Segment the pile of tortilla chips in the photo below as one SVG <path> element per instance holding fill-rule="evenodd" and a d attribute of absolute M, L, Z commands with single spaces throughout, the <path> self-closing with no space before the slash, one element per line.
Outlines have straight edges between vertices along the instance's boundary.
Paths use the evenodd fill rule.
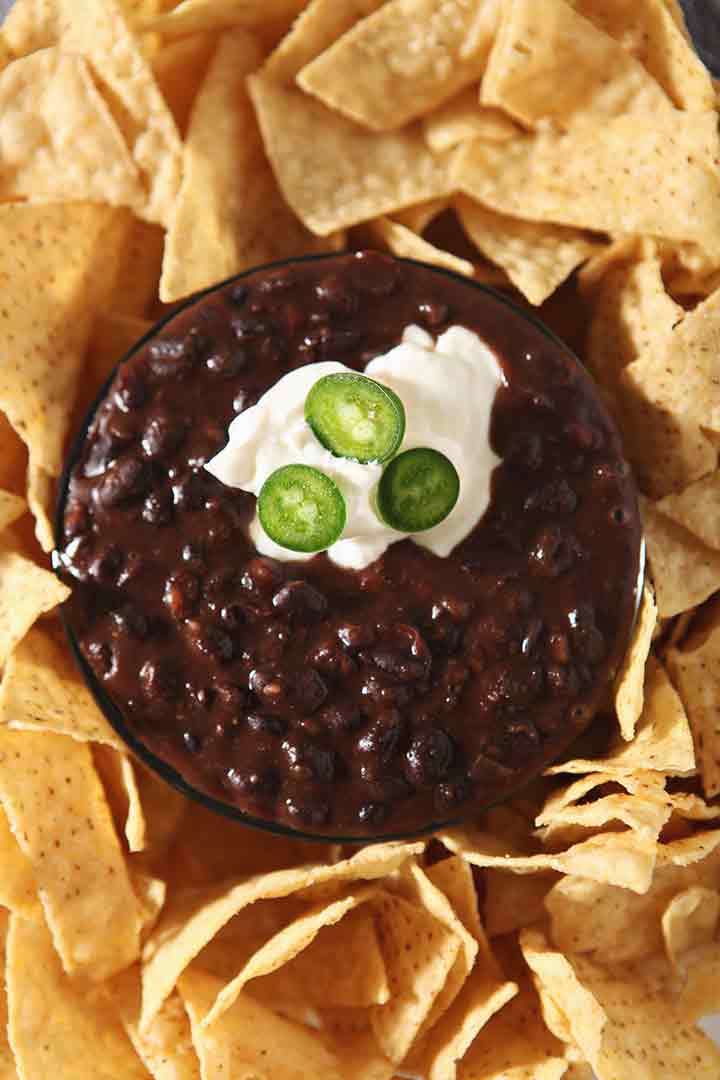
<path fill-rule="evenodd" d="M 397 1075 L 450 1080 L 718 1079 L 720 1052 L 696 1024 L 720 1007 L 720 153 L 715 86 L 691 49 L 676 0 L 53 0 L 18 0 L 0 35 L 0 924 L 5 958 L 0 993 L 0 1077 L 189 1080 L 388 1080 Z M 606 716 L 568 759 L 515 801 L 437 839 L 345 849 L 262 835 L 188 804 L 129 757 L 76 673 L 54 610 L 68 594 L 49 569 L 50 510 L 69 435 L 110 368 L 170 303 L 250 265 L 346 245 L 375 245 L 497 284 L 554 318 L 561 312 L 620 426 L 641 488 L 650 570 L 633 642 Z"/>

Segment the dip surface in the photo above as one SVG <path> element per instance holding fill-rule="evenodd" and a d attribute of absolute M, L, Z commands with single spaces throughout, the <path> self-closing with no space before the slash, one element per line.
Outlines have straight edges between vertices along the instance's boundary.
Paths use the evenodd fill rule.
<path fill-rule="evenodd" d="M 635 492 L 615 430 L 589 378 L 562 346 L 500 299 L 442 271 L 372 253 L 318 259 L 250 274 L 185 308 L 120 368 L 93 418 L 70 476 L 59 553 L 61 572 L 74 589 L 65 614 L 86 661 L 135 736 L 199 790 L 252 816 L 309 834 L 353 837 L 408 834 L 471 815 L 514 792 L 569 746 L 601 705 L 628 645 L 635 606 L 641 532 Z M 332 359 L 358 371 L 399 343 L 406 327 L 416 323 L 436 337 L 452 325 L 475 332 L 500 360 L 507 384 L 498 390 L 491 420 L 491 444 L 501 461 L 493 473 L 491 505 L 476 526 L 446 559 L 403 539 L 361 571 L 342 569 L 322 554 L 303 562 L 279 562 L 259 555 L 248 536 L 256 497 L 218 482 L 203 466 L 223 447 L 232 417 L 253 404 L 290 369 Z"/>

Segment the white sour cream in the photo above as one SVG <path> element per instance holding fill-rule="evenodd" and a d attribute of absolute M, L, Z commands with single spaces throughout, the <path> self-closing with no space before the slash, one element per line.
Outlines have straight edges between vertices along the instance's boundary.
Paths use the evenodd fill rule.
<path fill-rule="evenodd" d="M 411 540 L 444 558 L 468 535 L 488 508 L 492 472 L 499 462 L 489 443 L 490 416 L 497 389 L 506 381 L 495 353 L 473 332 L 461 326 L 451 327 L 435 340 L 418 326 L 408 326 L 399 345 L 368 363 L 364 373 L 395 391 L 405 405 L 406 431 L 400 451 L 426 446 L 441 452 L 451 460 L 459 474 L 460 494 L 455 507 L 445 520 L 431 529 L 411 535 Z M 390 544 L 408 537 L 384 524 L 375 513 L 373 496 L 384 467 L 376 464 L 364 465 L 334 456 L 319 443 L 304 418 L 305 399 L 313 385 L 325 375 L 351 370 L 337 362 L 320 362 L 289 372 L 262 396 L 256 405 L 239 414 L 229 426 L 227 446 L 205 467 L 224 484 L 258 494 L 270 474 L 286 464 L 305 464 L 318 468 L 333 479 L 347 500 L 347 523 L 341 538 L 326 551 L 335 564 L 351 569 L 362 569 L 380 556 Z M 312 555 L 292 552 L 274 543 L 265 533 L 256 515 L 250 527 L 251 538 L 260 553 L 285 561 L 310 559 Z"/>

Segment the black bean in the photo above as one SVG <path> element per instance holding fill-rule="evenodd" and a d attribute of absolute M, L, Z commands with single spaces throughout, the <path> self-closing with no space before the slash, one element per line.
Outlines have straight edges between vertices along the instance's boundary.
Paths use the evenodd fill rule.
<path fill-rule="evenodd" d="M 147 389 L 142 377 L 136 369 L 126 365 L 117 375 L 115 383 L 115 401 L 119 408 L 125 411 L 137 410 L 144 405 L 147 399 Z"/>
<path fill-rule="evenodd" d="M 293 287 L 296 283 L 297 279 L 293 270 L 287 267 L 283 267 L 276 270 L 268 272 L 257 284 L 258 292 L 273 294 L 287 291 Z"/>
<path fill-rule="evenodd" d="M 189 731 L 185 731 L 182 736 L 183 746 L 190 753 L 195 754 L 199 752 L 202 746 L 202 742 L 199 736 Z"/>
<path fill-rule="evenodd" d="M 505 465 L 519 467 L 535 471 L 541 468 L 544 462 L 544 451 L 542 439 L 539 435 L 533 432 L 524 432 L 520 431 L 513 434 L 505 448 L 503 456 Z"/>
<path fill-rule="evenodd" d="M 215 697 L 219 706 L 223 709 L 233 713 L 237 716 L 248 707 L 250 700 L 247 690 L 233 683 L 225 681 L 219 681 L 214 688 Z"/>
<path fill-rule="evenodd" d="M 281 614 L 293 616 L 306 620 L 322 618 L 328 608 L 327 598 L 317 588 L 302 580 L 295 580 L 287 583 L 274 595 L 272 601 L 274 609 Z"/>
<path fill-rule="evenodd" d="M 373 296 L 384 296 L 393 293 L 399 285 L 399 268 L 392 258 L 376 251 L 358 251 L 350 265 L 349 275 L 353 284 L 360 292 Z"/>
<path fill-rule="evenodd" d="M 235 317 L 232 321 L 233 330 L 237 338 L 241 341 L 250 341 L 268 336 L 273 334 L 275 328 L 272 322 L 260 318 L 244 317 Z"/>
<path fill-rule="evenodd" d="M 173 520 L 173 504 L 172 497 L 168 491 L 159 490 L 149 493 L 143 502 L 142 515 L 143 520 L 149 524 L 159 527 L 166 526 Z"/>
<path fill-rule="evenodd" d="M 191 643 L 197 651 L 206 656 L 211 657 L 221 662 L 228 662 L 234 657 L 234 644 L 230 636 L 218 627 L 211 624 L 203 623 L 197 620 L 189 620 L 185 625 L 187 634 Z"/>
<path fill-rule="evenodd" d="M 312 649 L 308 655 L 307 662 L 325 675 L 337 679 L 345 679 L 357 670 L 357 666 L 354 660 L 344 652 L 336 640 L 322 641 Z"/>
<path fill-rule="evenodd" d="M 130 504 L 144 495 L 150 485 L 151 479 L 147 465 L 138 457 L 133 454 L 126 454 L 116 460 L 104 474 L 97 489 L 99 502 L 105 507 L 119 507 Z"/>
<path fill-rule="evenodd" d="M 573 534 L 559 525 L 552 524 L 542 528 L 535 537 L 530 553 L 530 566 L 532 571 L 541 576 L 551 578 L 559 577 L 569 569 L 577 561 L 578 555 L 577 543 Z"/>
<path fill-rule="evenodd" d="M 140 683 L 145 694 L 150 701 L 163 701 L 170 702 L 176 699 L 180 691 L 181 683 L 177 669 L 172 662 L 162 659 L 146 660 L 140 669 L 139 675 Z"/>
<path fill-rule="evenodd" d="M 405 754 L 404 767 L 405 776 L 412 785 L 418 787 L 430 786 L 446 777 L 452 766 L 455 755 L 455 749 L 452 739 L 443 729 L 432 728 L 413 739 Z"/>
<path fill-rule="evenodd" d="M 114 652 L 109 643 L 97 640 L 90 640 L 85 647 L 85 654 L 91 666 L 97 675 L 101 677 L 105 677 L 112 673 L 115 662 L 115 657 Z"/>
<path fill-rule="evenodd" d="M 183 562 L 190 571 L 197 573 L 203 573 L 207 570 L 207 566 L 201 544 L 193 543 L 187 543 L 182 546 L 181 557 Z"/>
<path fill-rule="evenodd" d="M 365 678 L 360 688 L 360 692 L 363 697 L 379 705 L 388 706 L 403 707 L 411 701 L 413 694 L 413 686 L 393 681 L 387 677 L 377 676 L 373 674 Z"/>
<path fill-rule="evenodd" d="M 119 610 L 112 612 L 112 619 L 118 631 L 141 640 L 147 638 L 149 631 L 149 623 L 147 617 L 131 604 L 126 604 Z"/>
<path fill-rule="evenodd" d="M 148 349 L 148 368 L 157 380 L 169 379 L 182 379 L 187 377 L 192 371 L 196 357 L 192 342 L 184 338 L 167 338 L 154 342 Z"/>
<path fill-rule="evenodd" d="M 248 680 L 248 686 L 251 692 L 267 706 L 278 706 L 284 704 L 289 699 L 289 688 L 284 678 L 273 673 L 257 669 L 253 669 L 250 673 Z"/>
<path fill-rule="evenodd" d="M 327 684 L 316 670 L 310 668 L 301 675 L 295 689 L 295 699 L 301 711 L 306 714 L 312 714 L 326 701 L 329 691 Z"/>
<path fill-rule="evenodd" d="M 433 797 L 435 808 L 440 813 L 450 813 L 458 807 L 469 798 L 472 791 L 472 786 L 468 779 L 463 778 L 458 780 L 442 782 L 434 788 Z"/>
<path fill-rule="evenodd" d="M 249 292 L 248 287 L 243 284 L 236 284 L 231 287 L 228 296 L 231 302 L 234 306 L 239 308 L 244 306 L 248 298 Z"/>
<path fill-rule="evenodd" d="M 240 347 L 218 349 L 211 352 L 205 363 L 209 372 L 221 378 L 233 378 L 240 374 L 247 366 L 248 358 L 246 350 Z"/>
<path fill-rule="evenodd" d="M 425 677 L 427 669 L 425 663 L 411 658 L 404 652 L 398 649 L 376 648 L 362 652 L 362 659 L 398 681 L 406 683 L 417 682 Z"/>
<path fill-rule="evenodd" d="M 120 411 L 113 411 L 107 418 L 104 425 L 104 429 L 114 448 L 133 442 L 137 434 L 137 422 L 135 417 L 130 414 Z"/>
<path fill-rule="evenodd" d="M 359 299 L 356 293 L 350 289 L 346 280 L 336 274 L 330 274 L 321 280 L 315 287 L 315 295 L 330 311 L 347 316 L 354 314 L 359 308 Z"/>
<path fill-rule="evenodd" d="M 187 429 L 183 420 L 175 416 L 167 409 L 157 409 L 148 421 L 141 438 L 141 445 L 146 456 L 152 459 L 162 459 L 179 448 L 185 438 Z"/>
<path fill-rule="evenodd" d="M 421 323 L 426 327 L 432 329 L 436 329 L 446 323 L 449 317 L 449 308 L 447 304 L 430 300 L 426 300 L 418 303 L 417 308 L 418 316 Z"/>
<path fill-rule="evenodd" d="M 363 725 L 363 716 L 359 710 L 351 706 L 336 706 L 324 710 L 317 716 L 318 725 L 332 733 L 345 734 L 357 731 Z"/>
<path fill-rule="evenodd" d="M 336 632 L 338 638 L 343 646 L 349 650 L 354 651 L 374 644 L 377 638 L 377 634 L 375 628 L 369 624 L 355 624 L 349 623 L 339 627 Z"/>
<path fill-rule="evenodd" d="M 542 511 L 548 513 L 555 513 L 572 514 L 577 508 L 579 498 L 563 477 L 552 481 L 533 491 L 525 498 L 523 506 L 525 511 Z"/>
<path fill-rule="evenodd" d="M 78 501 L 70 501 L 66 507 L 63 522 L 64 532 L 66 537 L 70 538 L 82 536 L 88 533 L 91 527 L 91 521 L 88 507 L 84 504 Z"/>
<path fill-rule="evenodd" d="M 405 721 L 399 711 L 395 709 L 385 709 L 370 724 L 366 730 L 357 741 L 356 748 L 360 753 L 372 755 L 385 764 L 389 763 L 398 751 L 406 731 Z"/>
<path fill-rule="evenodd" d="M 203 508 L 205 496 L 205 485 L 198 475 L 192 472 L 177 478 L 172 487 L 173 499 L 174 504 L 178 510 L 185 512 L 197 511 Z"/>
<path fill-rule="evenodd" d="M 188 571 L 180 571 L 172 574 L 166 580 L 163 599 L 175 619 L 180 620 L 188 618 L 194 613 L 200 594 L 200 583 L 197 577 Z"/>
<path fill-rule="evenodd" d="M 277 791 L 280 785 L 278 774 L 272 767 L 255 767 L 251 766 L 235 766 L 228 769 L 225 775 L 226 782 L 231 789 L 245 795 L 260 797 L 266 797 L 274 795 Z"/>
<path fill-rule="evenodd" d="M 387 819 L 390 807 L 386 804 L 381 802 L 369 802 L 360 806 L 357 812 L 357 819 L 361 825 L 377 827 L 381 826 Z"/>
<path fill-rule="evenodd" d="M 108 585 L 117 583 L 122 564 L 122 557 L 118 549 L 110 544 L 99 549 L 88 566 L 87 572 L 90 578 L 102 585 Z"/>
<path fill-rule="evenodd" d="M 545 677 L 548 688 L 552 695 L 570 697 L 575 696 L 580 690 L 580 681 L 576 669 L 568 663 L 563 663 L 562 665 L 552 664 L 546 668 Z"/>
<path fill-rule="evenodd" d="M 267 593 L 277 588 L 284 578 L 284 570 L 282 564 L 270 558 L 259 556 L 250 561 L 246 566 L 241 578 L 242 587 L 250 593 Z"/>
<path fill-rule="evenodd" d="M 330 816 L 330 806 L 320 793 L 304 789 L 286 795 L 283 800 L 284 807 L 289 818 L 294 821 L 298 821 L 304 824 L 317 827 L 326 824 Z"/>
<path fill-rule="evenodd" d="M 287 729 L 287 725 L 285 721 L 279 717 L 252 712 L 247 714 L 245 721 L 248 728 L 254 733 L 270 735 L 274 737 L 281 737 L 285 735 Z"/>

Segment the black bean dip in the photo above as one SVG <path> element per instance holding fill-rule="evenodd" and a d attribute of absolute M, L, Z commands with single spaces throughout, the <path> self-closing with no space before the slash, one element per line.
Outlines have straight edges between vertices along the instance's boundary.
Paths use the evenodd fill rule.
<path fill-rule="evenodd" d="M 180 312 L 119 368 L 88 427 L 71 471 L 58 547 L 60 573 L 74 589 L 64 614 L 84 658 L 136 738 L 198 790 L 259 819 L 310 834 L 360 837 L 407 834 L 473 815 L 517 790 L 570 745 L 603 703 L 629 642 L 635 607 L 641 534 L 636 495 L 618 435 L 588 376 L 560 343 L 501 299 L 448 273 L 370 252 L 316 259 L 258 271 L 217 289 Z M 494 472 L 490 509 L 448 558 L 440 558 L 406 539 L 362 571 L 341 570 L 323 553 L 306 562 L 277 562 L 258 555 L 246 532 L 255 510 L 255 496 L 219 483 L 203 466 L 226 442 L 227 425 L 292 367 L 333 358 L 361 372 L 370 359 L 393 348 L 411 323 L 437 335 L 452 324 L 471 328 L 496 352 L 508 381 L 495 400 L 490 439 L 502 462 Z"/>

